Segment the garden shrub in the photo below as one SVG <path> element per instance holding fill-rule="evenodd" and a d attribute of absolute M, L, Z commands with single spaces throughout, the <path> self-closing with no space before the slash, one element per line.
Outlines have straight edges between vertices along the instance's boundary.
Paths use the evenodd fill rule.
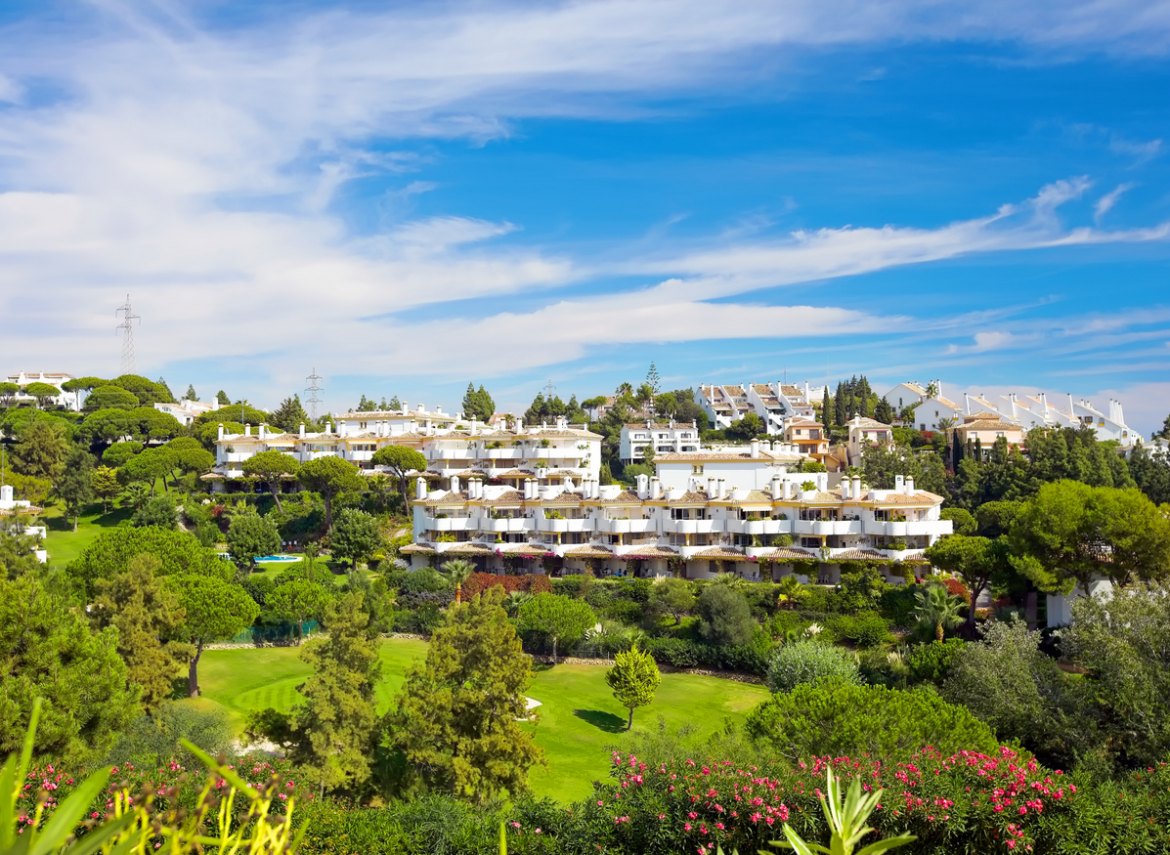
<path fill-rule="evenodd" d="M 766 757 L 743 764 L 720 758 L 672 760 L 614 753 L 611 782 L 598 783 L 591 798 L 574 806 L 572 833 L 561 831 L 562 851 L 576 855 L 603 852 L 619 855 L 673 855 L 686 852 L 774 852 L 769 842 L 782 836 L 780 829 L 786 821 L 807 840 L 826 840 L 828 833 L 818 799 L 829 764 L 845 786 L 856 776 L 868 787 L 885 789 L 881 807 L 868 818 L 883 838 L 907 831 L 918 839 L 899 851 L 919 855 L 985 855 L 990 852 L 1093 853 L 1165 851 L 1160 847 L 1112 848 L 1113 841 L 1127 830 L 1113 827 L 1096 839 L 1088 828 L 1077 841 L 1059 831 L 1079 809 L 1096 809 L 1077 785 L 1011 749 L 993 745 L 990 751 L 966 750 L 950 754 L 927 748 L 910 753 L 903 764 L 884 758 L 808 756 L 796 765 Z M 1139 815 L 1152 821 L 1132 836 L 1146 842 L 1170 838 L 1153 804 Z M 1052 846 L 1057 834 L 1065 839 L 1062 848 Z M 1090 849 L 1084 841 L 1105 842 Z M 1125 804 L 1117 798 L 1113 810 Z"/>
<path fill-rule="evenodd" d="M 775 694 L 750 713 L 745 727 L 764 751 L 792 759 L 819 754 L 841 755 L 866 754 L 893 759 L 904 758 L 926 745 L 948 754 L 963 750 L 995 751 L 998 742 L 990 728 L 964 707 L 948 703 L 927 686 L 906 690 L 829 681 L 799 685 L 786 693 Z"/>
<path fill-rule="evenodd" d="M 803 636 L 811 621 L 798 612 L 783 610 L 775 612 L 765 623 L 765 630 L 773 639 L 788 640 L 797 640 Z"/>
<path fill-rule="evenodd" d="M 683 669 L 704 667 L 708 664 L 707 647 L 691 639 L 667 636 L 646 638 L 642 647 L 653 656 L 656 661 L 678 668 Z"/>
<path fill-rule="evenodd" d="M 845 614 L 834 616 L 828 620 L 827 627 L 837 640 L 849 642 L 861 648 L 871 648 L 888 644 L 892 639 L 888 623 L 881 615 L 875 612 L 865 612 L 853 615 Z"/>
<path fill-rule="evenodd" d="M 773 654 L 767 673 L 767 684 L 773 692 L 789 691 L 798 685 L 824 679 L 849 683 L 860 683 L 857 660 L 850 652 L 821 642 L 806 640 L 779 646 Z"/>
<path fill-rule="evenodd" d="M 539 593 L 548 593 L 553 591 L 553 587 L 548 577 L 542 574 L 503 575 L 475 572 L 462 585 L 462 594 L 465 599 L 469 599 L 484 591 L 497 586 L 502 587 L 506 593 L 520 591 L 534 594 Z"/>
<path fill-rule="evenodd" d="M 830 586 L 810 585 L 802 586 L 801 592 L 800 611 L 804 613 L 825 614 L 837 611 L 837 604 L 834 590 Z"/>
<path fill-rule="evenodd" d="M 847 564 L 842 566 L 840 584 L 835 592 L 834 599 L 836 610 L 844 614 L 852 614 L 871 611 L 876 608 L 884 591 L 888 587 L 882 575 L 875 566 L 863 565 L 853 568 Z"/>
<path fill-rule="evenodd" d="M 583 598 L 594 583 L 594 577 L 587 574 L 572 574 L 550 580 L 553 593 L 579 598 Z"/>
<path fill-rule="evenodd" d="M 967 643 L 961 639 L 952 638 L 941 642 L 936 641 L 912 646 L 906 654 L 905 661 L 908 670 L 907 677 L 913 683 L 929 683 L 940 685 L 947 677 L 956 658 L 962 651 Z"/>
<path fill-rule="evenodd" d="M 698 598 L 697 611 L 700 621 L 700 633 L 704 640 L 715 645 L 740 645 L 750 643 L 758 627 L 751 615 L 747 600 L 739 590 L 727 584 L 715 584 L 706 586 Z"/>
<path fill-rule="evenodd" d="M 131 761 L 140 766 L 164 766 L 168 760 L 175 759 L 186 765 L 198 765 L 197 759 L 180 746 L 180 739 L 186 739 L 212 755 L 226 754 L 232 746 L 234 736 L 232 722 L 226 710 L 218 706 L 206 708 L 171 701 L 163 703 L 151 716 L 143 715 L 131 723 L 121 735 L 108 756 L 110 763 L 122 764 Z"/>
<path fill-rule="evenodd" d="M 983 641 L 962 646 L 952 663 L 949 675 L 942 687 L 942 694 L 948 701 L 965 705 L 972 713 L 996 730 L 1001 739 L 1016 739 L 1047 762 L 1068 766 L 1082 753 L 1098 742 L 1095 723 L 1087 711 L 1087 699 L 1081 696 L 1092 688 L 1065 674 L 1056 663 L 1039 651 L 1039 633 L 1029 631 L 1021 621 L 1004 622 L 996 621 L 987 627 Z"/>
<path fill-rule="evenodd" d="M 858 665 L 862 681 L 867 684 L 884 686 L 892 688 L 905 688 L 907 683 L 908 669 L 901 653 L 883 649 L 865 649 L 858 652 Z"/>
<path fill-rule="evenodd" d="M 898 627 L 909 629 L 917 625 L 913 615 L 916 603 L 915 596 L 916 587 L 912 585 L 889 586 L 883 592 L 880 598 L 878 607 L 881 615 Z"/>

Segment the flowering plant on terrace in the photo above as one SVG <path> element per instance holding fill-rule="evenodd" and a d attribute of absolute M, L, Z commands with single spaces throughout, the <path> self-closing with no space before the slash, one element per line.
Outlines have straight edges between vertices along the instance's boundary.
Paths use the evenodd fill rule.
<path fill-rule="evenodd" d="M 884 788 L 883 800 L 868 820 L 882 836 L 908 832 L 919 838 L 905 851 L 924 853 L 1033 852 L 1044 820 L 1064 810 L 1076 796 L 1076 785 L 1066 784 L 1062 774 L 1044 769 L 1034 760 L 1006 746 L 994 754 L 963 751 L 948 756 L 926 747 L 907 762 L 891 764 L 867 757 L 815 757 L 792 766 L 781 761 L 745 766 L 729 762 L 688 759 L 678 763 L 651 764 L 631 755 L 613 754 L 612 784 L 599 784 L 583 818 L 600 852 L 714 853 L 719 845 L 726 851 L 755 852 L 782 838 L 781 826 L 787 821 L 806 841 L 827 840 L 828 834 L 818 800 L 829 765 L 845 787 L 856 777 L 866 792 Z"/>

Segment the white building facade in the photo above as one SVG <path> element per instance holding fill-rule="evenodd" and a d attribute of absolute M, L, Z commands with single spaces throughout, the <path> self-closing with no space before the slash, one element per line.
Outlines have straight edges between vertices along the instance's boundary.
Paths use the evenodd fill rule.
<path fill-rule="evenodd" d="M 651 448 L 655 456 L 667 453 L 681 453 L 699 451 L 699 430 L 694 422 L 677 424 L 672 420 L 666 423 L 655 423 L 651 421 L 623 425 L 620 433 L 619 448 L 619 457 L 622 462 L 636 462 L 644 459 L 646 449 Z"/>
<path fill-rule="evenodd" d="M 80 392 L 74 391 L 66 391 L 62 388 L 63 384 L 75 378 L 70 374 L 57 372 L 22 372 L 5 376 L 4 381 L 24 387 L 34 383 L 44 383 L 55 387 L 59 393 L 52 401 L 51 405 L 75 411 L 80 411 L 82 402 Z M 16 393 L 12 397 L 12 402 L 18 405 L 32 406 L 38 403 L 37 399 L 21 391 Z"/>
<path fill-rule="evenodd" d="M 429 490 L 424 479 L 417 480 L 413 513 L 414 542 L 401 550 L 417 568 L 457 557 L 472 559 L 484 572 L 592 572 L 599 575 L 680 576 L 697 580 L 731 572 L 750 580 L 777 579 L 787 574 L 832 583 L 851 562 L 869 562 L 884 568 L 891 581 L 901 581 L 906 567 L 926 564 L 922 551 L 952 530 L 951 522 L 940 519 L 942 497 L 915 489 L 913 481 L 899 478 L 894 490 L 870 490 L 857 478 L 844 480 L 829 490 L 827 474 L 786 473 L 770 459 L 709 460 L 703 464 L 669 459 L 658 464 L 655 477 L 640 476 L 635 491 L 589 479 L 574 487 L 525 481 L 520 489 L 456 479 L 446 490 Z"/>

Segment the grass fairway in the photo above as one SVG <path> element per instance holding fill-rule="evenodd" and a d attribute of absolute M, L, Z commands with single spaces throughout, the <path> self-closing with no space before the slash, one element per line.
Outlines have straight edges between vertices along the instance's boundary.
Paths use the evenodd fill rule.
<path fill-rule="evenodd" d="M 530 725 L 548 763 L 532 770 L 529 783 L 534 793 L 566 802 L 589 795 L 592 781 L 608 774 L 610 750 L 628 744 L 630 734 L 625 731 L 626 711 L 614 701 L 604 678 L 605 665 L 559 665 L 554 668 L 539 666 L 528 694 L 542 703 L 537 721 Z M 299 660 L 297 648 L 239 648 L 204 652 L 200 668 L 200 680 L 206 700 L 217 702 L 227 709 L 241 726 L 249 711 L 271 707 L 286 710 L 296 701 L 296 687 L 311 670 Z M 728 717 L 738 720 L 768 695 L 765 687 L 688 674 L 665 674 L 653 704 L 636 712 L 633 733 L 655 729 L 660 716 L 673 728 L 688 724 L 710 734 L 718 730 Z M 386 711 L 399 690 L 409 664 L 425 657 L 426 643 L 414 640 L 396 639 L 382 643 L 383 681 L 377 692 L 379 711 Z"/>
<path fill-rule="evenodd" d="M 72 521 L 64 518 L 59 504 L 47 507 L 41 518 L 47 529 L 47 535 L 45 547 L 49 553 L 49 566 L 64 568 L 81 554 L 102 532 L 118 525 L 132 516 L 132 510 L 120 508 L 112 509 L 108 514 L 102 514 L 98 506 L 93 506 L 90 513 L 83 514 L 79 517 L 77 532 L 73 531 Z"/>

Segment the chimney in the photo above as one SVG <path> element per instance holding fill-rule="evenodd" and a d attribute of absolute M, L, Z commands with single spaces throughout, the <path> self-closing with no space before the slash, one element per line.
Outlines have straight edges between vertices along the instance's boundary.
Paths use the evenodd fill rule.
<path fill-rule="evenodd" d="M 647 475 L 643 473 L 638 475 L 636 479 L 636 489 L 638 498 L 644 500 L 648 498 L 648 487 L 649 479 Z"/>
<path fill-rule="evenodd" d="M 458 476 L 454 475 L 450 477 L 450 491 L 453 493 L 458 493 L 460 490 L 460 480 Z"/>
<path fill-rule="evenodd" d="M 725 481 L 722 477 L 717 480 L 717 496 L 721 499 L 726 498 L 727 494 L 726 493 Z"/>
<path fill-rule="evenodd" d="M 782 496 L 782 480 L 780 474 L 773 474 L 770 484 L 770 493 L 773 500 L 779 500 Z"/>
<path fill-rule="evenodd" d="M 789 500 L 793 498 L 793 491 L 794 485 L 792 481 L 786 480 L 783 483 L 783 492 L 782 499 Z"/>
<path fill-rule="evenodd" d="M 753 439 L 750 444 L 750 455 L 752 459 L 760 457 L 760 441 L 757 439 Z"/>
<path fill-rule="evenodd" d="M 266 425 L 262 423 L 258 427 L 258 437 L 261 439 L 265 439 L 267 435 L 266 429 Z"/>
<path fill-rule="evenodd" d="M 415 489 L 416 499 L 425 499 L 427 495 L 427 486 L 425 478 L 420 476 L 416 481 L 416 491 Z"/>
<path fill-rule="evenodd" d="M 219 423 L 217 433 L 217 439 L 221 441 L 224 437 L 225 429 L 223 423 Z"/>
<path fill-rule="evenodd" d="M 863 496 L 861 476 L 853 476 L 851 480 L 852 486 L 852 495 L 855 500 L 860 500 Z"/>
<path fill-rule="evenodd" d="M 650 478 L 649 487 L 649 497 L 652 499 L 657 499 L 661 498 L 661 485 L 659 477 L 656 475 Z"/>
<path fill-rule="evenodd" d="M 899 474 L 895 476 L 894 483 L 894 490 L 899 493 L 903 492 L 904 486 L 904 476 Z"/>
<path fill-rule="evenodd" d="M 849 500 L 851 497 L 850 487 L 851 483 L 849 479 L 843 478 L 841 482 L 840 481 L 841 496 L 843 500 Z"/>
<path fill-rule="evenodd" d="M 905 494 L 908 496 L 915 494 L 915 489 L 914 478 L 911 476 L 907 476 L 905 480 Z"/>
<path fill-rule="evenodd" d="M 245 424 L 244 429 L 244 436 L 251 436 L 251 424 Z"/>
<path fill-rule="evenodd" d="M 477 417 L 473 415 L 470 422 L 470 427 L 469 432 L 471 436 L 477 435 L 478 431 L 478 422 Z"/>
<path fill-rule="evenodd" d="M 707 488 L 706 490 L 708 497 L 714 497 L 716 489 L 716 478 L 713 476 L 709 476 L 707 480 Z"/>

